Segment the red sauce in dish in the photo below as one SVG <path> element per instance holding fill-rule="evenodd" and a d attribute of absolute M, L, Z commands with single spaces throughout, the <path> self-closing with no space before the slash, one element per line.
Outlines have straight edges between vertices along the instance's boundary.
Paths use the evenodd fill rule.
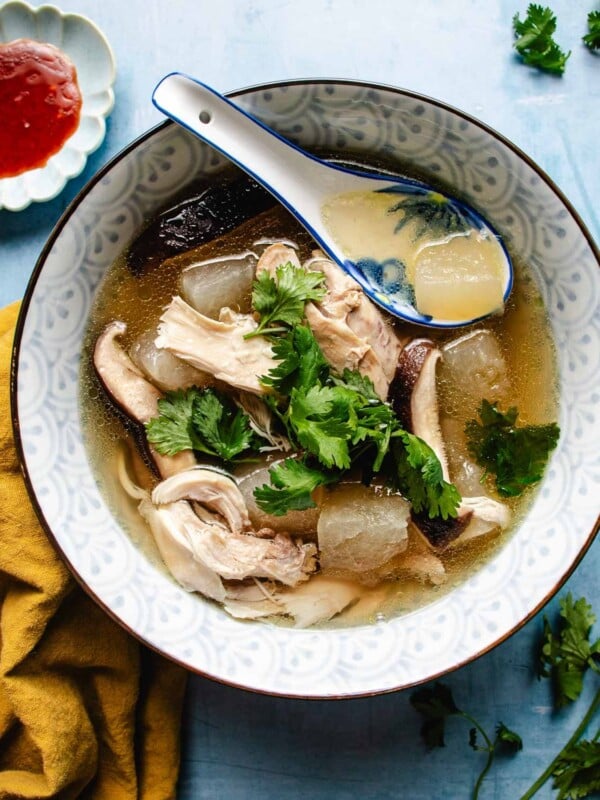
<path fill-rule="evenodd" d="M 52 45 L 25 39 L 19 39 L 0 46 L 0 178 L 15 176 L 32 169 L 44 166 L 52 155 L 59 151 L 67 139 L 74 133 L 78 126 L 82 102 L 75 67 L 64 53 Z"/>

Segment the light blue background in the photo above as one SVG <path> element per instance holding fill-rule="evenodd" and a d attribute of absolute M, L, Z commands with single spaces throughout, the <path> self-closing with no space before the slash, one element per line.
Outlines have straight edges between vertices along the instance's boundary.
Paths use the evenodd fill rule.
<path fill-rule="evenodd" d="M 489 123 L 531 155 L 569 197 L 597 240 L 600 236 L 600 58 L 580 45 L 587 13 L 599 3 L 551 0 L 559 21 L 557 40 L 573 52 L 563 78 L 544 75 L 520 65 L 511 53 L 511 18 L 516 11 L 525 12 L 527 3 L 508 0 L 262 0 L 60 0 L 61 9 L 89 15 L 108 36 L 117 57 L 116 104 L 103 146 L 91 156 L 83 175 L 71 182 L 56 200 L 16 213 L 0 211 L 0 305 L 20 297 L 44 242 L 63 210 L 95 171 L 132 139 L 161 119 L 149 101 L 152 89 L 162 75 L 175 69 L 190 72 L 223 92 L 264 81 L 310 77 L 356 78 L 395 85 L 440 98 Z M 467 724 L 452 721 L 446 748 L 427 755 L 418 738 L 418 719 L 408 704 L 408 693 L 344 702 L 295 701 L 251 695 L 192 676 L 186 703 L 179 800 L 305 798 L 332 800 L 404 798 L 414 800 L 467 798 L 484 758 L 467 747 Z M 535 649 L 542 623 L 539 617 L 495 651 L 447 678 L 458 703 L 479 717 L 491 732 L 499 719 L 522 733 L 526 749 L 513 759 L 500 759 L 486 782 L 481 798 L 507 800 L 519 797 L 567 739 L 584 711 L 584 700 L 574 710 L 553 714 L 548 684 L 534 677 Z M 600 612 L 600 546 L 597 541 L 566 586 L 577 595 L 585 594 Z M 537 797 L 550 798 L 554 794 L 548 785 Z"/>

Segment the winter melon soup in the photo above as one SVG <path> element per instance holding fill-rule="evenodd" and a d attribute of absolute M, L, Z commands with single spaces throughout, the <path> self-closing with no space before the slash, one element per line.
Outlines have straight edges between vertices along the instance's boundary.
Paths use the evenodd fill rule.
<path fill-rule="evenodd" d="M 235 188 L 224 179 L 199 201 L 185 200 L 154 221 L 108 273 L 98 296 L 86 339 L 90 359 L 81 380 L 86 437 L 99 482 L 120 521 L 140 548 L 181 586 L 236 617 L 298 626 L 366 624 L 415 609 L 460 583 L 493 554 L 523 517 L 557 439 L 555 357 L 546 313 L 526 265 L 516 262 L 516 281 L 509 303 L 496 315 L 467 329 L 432 331 L 394 321 L 368 299 L 356 282 L 319 251 L 287 213 L 268 200 L 239 215 Z M 407 273 L 416 290 L 436 259 L 435 244 L 423 244 L 406 255 Z M 448 236 L 452 268 L 469 270 L 479 257 L 470 242 Z M 436 238 L 435 221 L 414 213 L 411 223 Z M 224 222 L 224 197 L 234 210 Z M 484 287 L 483 294 L 496 304 L 494 289 Z"/>

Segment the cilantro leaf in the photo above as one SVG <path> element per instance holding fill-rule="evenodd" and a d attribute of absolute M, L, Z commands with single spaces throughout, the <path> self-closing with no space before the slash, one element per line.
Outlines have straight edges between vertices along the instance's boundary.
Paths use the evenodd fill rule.
<path fill-rule="evenodd" d="M 284 335 L 276 339 L 272 346 L 274 358 L 280 362 L 267 375 L 261 378 L 262 383 L 275 389 L 283 395 L 289 396 L 293 387 L 307 390 L 316 384 L 329 370 L 328 363 L 324 357 L 320 347 L 311 330 L 306 326 L 298 325 Z"/>
<path fill-rule="evenodd" d="M 341 376 L 332 375 L 331 380 L 334 385 L 344 387 L 354 391 L 363 397 L 365 400 L 381 404 L 381 399 L 374 389 L 374 385 L 371 379 L 367 376 L 362 374 L 356 370 L 352 370 L 345 368 Z"/>
<path fill-rule="evenodd" d="M 461 710 L 456 706 L 450 688 L 444 684 L 438 682 L 432 687 L 427 687 L 418 690 L 411 695 L 410 700 L 412 705 L 424 718 L 421 730 L 421 735 L 428 749 L 445 746 L 444 736 L 445 732 L 445 722 L 448 717 L 454 715 L 462 715 Z"/>
<path fill-rule="evenodd" d="M 478 463 L 489 472 L 495 474 L 497 491 L 503 496 L 519 496 L 528 485 L 538 482 L 541 478 L 550 453 L 556 446 L 561 431 L 556 424 L 516 426 L 518 412 L 514 406 L 504 413 L 495 405 L 484 399 L 478 411 L 482 424 L 473 419 L 468 422 L 465 429 L 468 439 L 468 448 Z"/>
<path fill-rule="evenodd" d="M 179 390 L 167 392 L 164 398 L 159 399 L 157 406 L 159 415 L 149 420 L 145 426 L 147 439 L 161 455 L 174 455 L 179 452 L 188 449 L 201 449 L 201 443 L 196 435 L 192 422 L 192 406 L 196 394 L 199 390 L 194 387 L 187 390 Z"/>
<path fill-rule="evenodd" d="M 146 434 L 149 441 L 161 455 L 174 455 L 182 450 L 191 449 L 222 458 L 226 461 L 231 461 L 248 450 L 258 449 L 258 440 L 250 425 L 249 417 L 226 397 L 211 389 L 200 389 L 195 386 L 188 389 L 167 392 L 164 398 L 159 400 L 157 406 L 159 414 L 146 423 Z"/>
<path fill-rule="evenodd" d="M 561 753 L 557 760 L 553 770 L 554 788 L 560 790 L 556 800 L 577 800 L 595 795 L 600 791 L 600 750 L 599 731 L 594 740 L 582 740 L 566 748 Z"/>
<path fill-rule="evenodd" d="M 524 63 L 555 74 L 562 74 L 565 69 L 566 63 L 571 53 L 564 53 L 553 38 L 556 28 L 556 17 L 550 8 L 533 3 L 528 6 L 526 18 L 522 21 L 517 13 L 513 18 L 513 28 L 516 39 L 513 46 L 522 58 Z"/>
<path fill-rule="evenodd" d="M 292 510 L 302 510 L 315 507 L 315 503 L 312 499 L 311 494 L 318 486 L 326 484 L 336 479 L 321 470 L 307 466 L 304 460 L 289 458 L 269 470 L 271 485 L 266 484 L 254 489 L 254 497 L 258 506 L 267 513 L 277 516 L 281 516 Z"/>
<path fill-rule="evenodd" d="M 444 480 L 441 464 L 434 451 L 422 439 L 405 431 L 398 432 L 401 442 L 395 442 L 392 448 L 396 466 L 396 477 L 400 491 L 409 499 L 415 512 L 426 511 L 430 518 L 441 516 L 445 521 L 449 517 L 456 517 L 461 497 L 454 485 Z"/>
<path fill-rule="evenodd" d="M 523 744 L 522 739 L 519 734 L 513 731 L 501 722 L 499 722 L 496 727 L 496 733 L 495 746 L 501 743 L 510 751 L 515 752 L 523 749 Z"/>
<path fill-rule="evenodd" d="M 301 445 L 318 458 L 321 463 L 330 468 L 334 466 L 346 470 L 350 465 L 350 456 L 348 444 L 353 428 L 350 420 L 351 414 L 351 405 L 344 390 L 337 387 L 325 387 L 317 384 L 305 392 L 294 388 L 291 393 L 288 414 L 288 418 Z"/>
<path fill-rule="evenodd" d="M 276 279 L 265 270 L 260 272 L 253 284 L 252 306 L 260 316 L 260 321 L 257 329 L 244 338 L 285 331 L 285 326 L 290 327 L 298 324 L 303 320 L 305 303 L 310 300 L 319 301 L 325 296 L 326 291 L 323 285 L 324 273 L 315 271 L 309 271 L 301 267 L 295 267 L 290 261 L 276 267 Z M 276 322 L 280 325 L 274 327 Z"/>
<path fill-rule="evenodd" d="M 589 49 L 594 50 L 600 49 L 600 10 L 592 11 L 588 14 L 587 20 L 588 26 L 588 33 L 582 37 L 585 44 Z"/>
<path fill-rule="evenodd" d="M 553 677 L 556 706 L 561 707 L 578 698 L 583 688 L 583 677 L 588 668 L 598 669 L 600 665 L 600 639 L 590 643 L 590 633 L 596 619 L 591 607 L 584 598 L 574 601 L 570 593 L 560 601 L 561 622 L 557 630 L 553 631 L 548 619 L 544 616 L 544 633 L 540 661 L 540 677 Z"/>
<path fill-rule="evenodd" d="M 195 396 L 192 406 L 192 422 L 198 436 L 204 445 L 205 452 L 212 452 L 226 461 L 232 461 L 238 455 L 249 449 L 255 448 L 255 434 L 251 427 L 248 415 L 209 388 Z"/>

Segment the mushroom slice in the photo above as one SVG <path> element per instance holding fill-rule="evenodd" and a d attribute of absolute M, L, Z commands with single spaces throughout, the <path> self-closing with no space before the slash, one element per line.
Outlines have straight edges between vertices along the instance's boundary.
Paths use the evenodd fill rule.
<path fill-rule="evenodd" d="M 157 414 L 157 402 L 162 396 L 160 390 L 150 383 L 139 368 L 134 363 L 118 342 L 118 338 L 125 334 L 127 327 L 122 321 L 113 321 L 107 325 L 96 341 L 93 357 L 93 363 L 100 380 L 111 397 L 130 418 L 141 423 L 145 423 Z"/>
<path fill-rule="evenodd" d="M 251 525 L 244 499 L 233 477 L 229 477 L 222 473 L 203 467 L 197 466 L 175 474 L 158 484 L 152 492 L 152 502 L 157 506 L 170 504 L 183 499 L 198 502 L 219 514 L 225 519 L 232 532 L 237 533 L 250 529 Z"/>
<path fill-rule="evenodd" d="M 221 309 L 220 320 L 214 320 L 196 311 L 179 296 L 175 296 L 161 317 L 156 344 L 157 348 L 164 348 L 196 368 L 210 373 L 216 378 L 241 389 L 257 394 L 264 394 L 268 390 L 259 381 L 260 375 L 265 375 L 279 363 L 273 357 L 270 343 L 262 336 L 246 339 L 245 335 L 256 330 L 258 324 L 250 314 L 238 314 L 227 308 Z"/>
<path fill-rule="evenodd" d="M 116 340 L 126 332 L 126 324 L 119 321 L 112 321 L 104 330 L 98 338 L 94 349 L 93 362 L 97 373 L 105 389 L 113 401 L 135 422 L 143 424 L 158 414 L 157 402 L 163 395 L 142 373 Z M 159 454 L 154 448 L 148 447 L 150 454 L 160 475 L 164 478 L 195 465 L 196 461 L 191 450 L 183 451 L 174 456 L 166 456 Z"/>
<path fill-rule="evenodd" d="M 430 339 L 414 339 L 402 351 L 399 358 L 395 376 L 390 388 L 392 406 L 405 428 L 421 438 L 432 448 L 441 463 L 444 479 L 449 482 L 449 473 L 445 449 L 440 427 L 436 385 L 436 368 L 441 352 Z"/>
<path fill-rule="evenodd" d="M 460 545 L 476 537 L 490 533 L 499 528 L 503 529 L 507 527 L 511 518 L 510 511 L 506 505 L 485 496 L 478 497 L 463 497 L 458 509 L 458 517 L 445 520 L 439 517 L 430 519 L 424 515 L 413 515 L 413 521 L 416 527 L 426 540 L 435 550 L 442 551 L 451 546 Z"/>
<path fill-rule="evenodd" d="M 304 264 L 306 268 L 322 271 L 325 275 L 327 294 L 319 303 L 307 303 L 305 309 L 307 320 L 328 362 L 340 373 L 346 368 L 357 370 L 371 379 L 377 392 L 382 399 L 386 398 L 390 382 L 393 377 L 401 344 L 391 327 L 380 312 L 365 295 L 358 283 L 319 251 L 315 251 L 314 257 Z"/>

